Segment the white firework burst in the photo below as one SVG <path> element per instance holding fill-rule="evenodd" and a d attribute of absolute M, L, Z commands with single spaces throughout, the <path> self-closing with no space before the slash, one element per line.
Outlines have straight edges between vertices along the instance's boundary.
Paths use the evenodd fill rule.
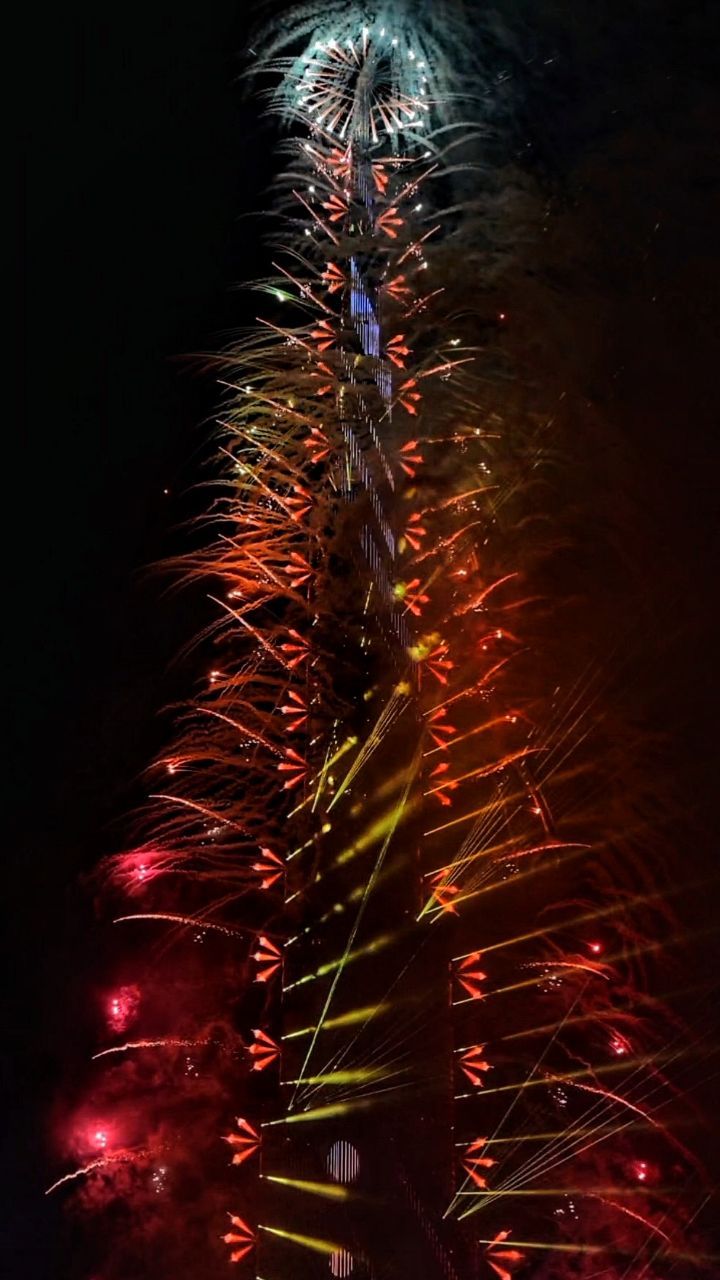
<path fill-rule="evenodd" d="M 385 27 L 376 24 L 373 28 L 364 25 L 356 36 L 315 42 L 302 59 L 303 66 L 289 76 L 289 89 L 294 95 L 294 110 L 313 126 L 335 135 L 341 140 L 352 136 L 361 128 L 369 130 L 369 142 L 378 143 L 382 136 L 392 136 L 403 130 L 411 132 L 424 128 L 430 108 L 430 76 L 426 59 Z"/>
<path fill-rule="evenodd" d="M 361 4 L 330 0 L 323 4 L 310 3 L 276 16 L 253 40 L 251 75 L 269 73 L 275 82 L 269 94 L 273 109 L 290 118 L 319 123 L 339 137 L 351 135 L 358 94 L 364 95 L 378 138 L 401 130 L 422 137 L 431 111 L 438 126 L 451 102 L 477 96 L 486 79 L 478 59 L 483 43 L 478 37 L 478 16 L 460 0 L 447 0 L 442 5 L 428 0 L 397 0 L 392 6 L 380 4 L 371 11 Z"/>

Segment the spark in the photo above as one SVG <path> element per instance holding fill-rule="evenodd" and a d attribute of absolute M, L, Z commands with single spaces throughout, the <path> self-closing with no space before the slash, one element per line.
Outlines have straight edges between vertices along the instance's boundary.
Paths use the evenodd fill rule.
<path fill-rule="evenodd" d="M 134 1151 L 123 1150 L 115 1153 L 102 1155 L 87 1164 L 76 1169 L 62 1176 L 46 1189 L 44 1195 L 49 1195 L 62 1186 L 81 1178 L 86 1177 L 96 1171 L 111 1168 L 116 1165 L 133 1163 L 148 1156 L 149 1152 L 145 1148 Z"/>
<path fill-rule="evenodd" d="M 178 1048 L 195 1047 L 208 1045 L 211 1041 L 204 1039 L 184 1039 L 173 1037 L 165 1037 L 157 1039 L 144 1039 L 128 1042 L 124 1044 L 110 1047 L 92 1055 L 92 1061 L 108 1056 L 119 1054 L 138 1049 L 149 1049 L 163 1047 Z"/>
<path fill-rule="evenodd" d="M 135 913 L 114 918 L 113 923 L 141 920 L 147 920 L 168 922 L 196 928 L 203 931 L 208 930 L 218 932 L 229 937 L 244 937 L 243 933 L 228 926 L 223 925 L 201 918 L 187 916 L 171 913 Z"/>

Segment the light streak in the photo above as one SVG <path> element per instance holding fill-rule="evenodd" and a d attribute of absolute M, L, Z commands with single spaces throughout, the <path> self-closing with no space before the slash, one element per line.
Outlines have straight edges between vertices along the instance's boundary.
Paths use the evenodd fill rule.
<path fill-rule="evenodd" d="M 389 828 L 385 841 L 379 853 L 372 873 L 369 878 L 359 906 L 356 918 L 349 935 L 345 953 L 346 957 L 350 955 L 359 928 L 362 921 L 367 903 L 379 876 L 392 838 L 402 815 L 409 794 L 412 778 L 411 774 L 395 813 L 395 821 Z M 329 1010 L 343 966 L 342 962 L 338 967 L 334 978 L 325 1000 L 317 1028 L 312 1037 L 311 1042 L 302 1064 L 300 1076 L 306 1075 L 309 1062 L 314 1050 L 320 1030 Z M 289 1110 L 293 1110 L 294 1101 L 297 1093 L 297 1089 L 290 1101 Z"/>
<path fill-rule="evenodd" d="M 374 939 L 351 951 L 347 950 L 340 956 L 321 965 L 315 972 L 308 974 L 285 986 L 284 991 L 288 992 L 297 987 L 341 971 L 346 965 L 373 955 L 390 945 L 397 935 L 393 933 L 381 935 Z M 324 1019 L 313 1029 L 318 1033 L 324 1025 Z"/>
<path fill-rule="evenodd" d="M 329 1256 L 338 1251 L 342 1246 L 334 1242 L 328 1241 L 322 1238 L 308 1236 L 263 1224 L 259 1224 L 260 1230 L 316 1253 Z"/>
<path fill-rule="evenodd" d="M 387 1003 L 365 1006 L 325 1020 L 322 1030 L 329 1031 L 343 1027 L 352 1026 L 365 1022 L 370 1018 L 382 1013 L 388 1012 L 391 1006 Z M 308 1026 L 285 1034 L 281 1039 L 286 1040 L 296 1039 L 314 1032 L 315 1026 Z"/>
<path fill-rule="evenodd" d="M 384 1070 L 366 1067 L 341 1070 L 335 1070 L 322 1074 L 283 1081 L 283 1084 L 292 1086 L 305 1085 L 320 1085 L 343 1086 L 349 1084 L 368 1083 L 387 1076 Z"/>
<path fill-rule="evenodd" d="M 347 1187 L 333 1183 L 327 1183 L 294 1179 L 273 1175 L 263 1175 L 265 1181 L 280 1185 L 325 1199 L 342 1202 L 350 1198 L 350 1193 Z"/>

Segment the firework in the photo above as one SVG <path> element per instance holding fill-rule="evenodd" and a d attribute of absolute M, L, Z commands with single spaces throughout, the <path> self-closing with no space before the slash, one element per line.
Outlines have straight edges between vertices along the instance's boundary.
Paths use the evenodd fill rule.
<path fill-rule="evenodd" d="M 552 681 L 553 608 L 532 578 L 545 549 L 525 537 L 538 483 L 501 390 L 489 399 L 473 291 L 483 272 L 469 172 L 480 123 L 464 122 L 473 102 L 462 56 L 453 88 L 452 59 L 468 30 L 409 8 L 365 22 L 352 8 L 318 18 L 303 9 L 264 44 L 271 103 L 289 123 L 291 160 L 277 192 L 286 230 L 274 276 L 258 284 L 268 313 L 224 360 L 213 539 L 179 563 L 183 576 L 206 583 L 216 610 L 205 677 L 179 717 L 174 743 L 154 765 L 136 843 L 103 868 L 117 922 L 149 923 L 152 980 L 110 996 L 109 1030 L 133 1037 L 97 1050 L 111 1074 L 95 1090 L 107 1105 L 133 1108 L 133 1147 L 117 1147 L 105 1133 L 102 1153 L 52 1185 L 83 1182 L 142 1209 L 151 1192 L 168 1207 L 154 1222 L 186 1221 L 187 1265 L 212 1276 L 232 1264 L 266 1275 L 489 1275 L 543 1274 L 550 1253 L 555 1275 L 648 1277 L 683 1257 L 683 1203 L 673 1188 L 698 1176 L 690 1155 L 665 1129 L 676 1095 L 669 1067 L 683 1065 L 676 1032 L 633 987 L 632 959 L 651 944 L 628 940 L 630 902 L 611 895 L 607 833 L 591 826 L 590 688 L 567 677 Z M 324 1201 L 333 1204 L 332 1240 L 323 1223 Z M 111 1176 L 132 1163 L 133 1179 Z"/>

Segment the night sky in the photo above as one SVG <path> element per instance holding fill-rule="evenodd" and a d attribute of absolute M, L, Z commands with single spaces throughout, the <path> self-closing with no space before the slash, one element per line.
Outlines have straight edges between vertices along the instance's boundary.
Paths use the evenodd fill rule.
<path fill-rule="evenodd" d="M 5 506 L 12 508 L 4 598 L 11 655 L 7 663 L 5 909 L 9 995 L 0 1063 L 7 1110 L 3 1128 L 4 1217 L 10 1230 L 7 1276 L 19 1280 L 56 1276 L 60 1209 L 41 1198 L 58 1162 L 52 1144 L 58 1094 L 87 1033 L 82 980 L 98 946 L 92 901 L 79 882 L 118 837 L 124 815 L 140 794 L 139 773 L 165 734 L 162 707 L 188 689 L 193 667 L 172 660 L 205 619 L 202 597 L 170 595 L 150 565 L 183 547 L 182 521 L 196 509 L 186 490 L 200 477 L 216 390 L 201 360 L 255 313 L 234 284 L 264 270 L 258 218 L 271 169 L 271 131 L 236 85 L 248 41 L 242 4 L 216 1 L 212 6 L 146 6 L 141 17 L 121 7 L 65 5 L 27 34 L 28 67 L 21 110 L 26 421 L 6 420 Z M 515 284 L 526 274 L 529 312 L 518 323 L 528 350 L 537 324 L 536 377 L 587 411 L 576 419 L 598 461 L 596 488 L 584 473 L 589 527 L 603 519 L 620 468 L 629 568 L 615 595 L 617 635 L 639 650 L 637 701 L 648 730 L 664 739 L 665 778 L 672 780 L 673 828 L 683 879 L 706 884 L 685 894 L 680 914 L 688 934 L 686 963 L 707 974 L 720 957 L 712 930 L 717 904 L 717 800 L 718 354 L 720 272 L 717 140 L 720 106 L 712 75 L 720 18 L 700 2 L 552 3 L 512 5 L 521 39 L 514 64 L 518 162 L 546 196 L 548 231 L 523 253 Z M 613 599 L 612 573 L 602 564 L 598 591 Z M 604 438 L 612 440 L 613 468 L 602 458 Z"/>

